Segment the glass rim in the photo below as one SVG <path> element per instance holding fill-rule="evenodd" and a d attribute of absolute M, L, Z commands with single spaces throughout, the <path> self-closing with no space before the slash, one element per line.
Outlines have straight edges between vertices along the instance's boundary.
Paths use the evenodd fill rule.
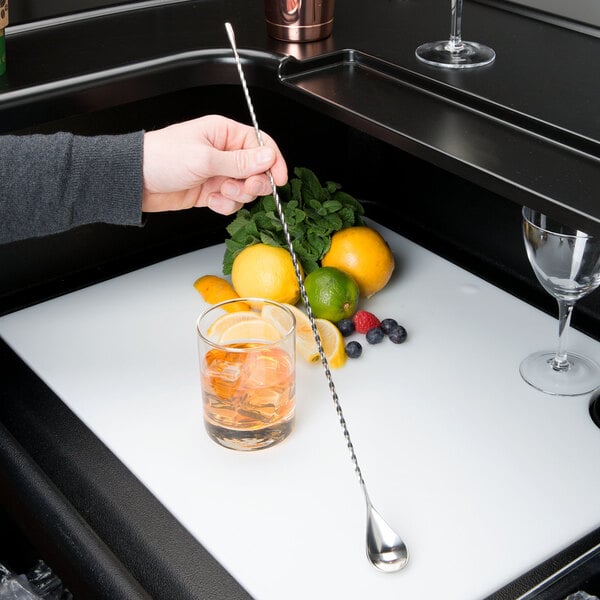
<path fill-rule="evenodd" d="M 543 216 L 548 216 L 542 212 L 527 206 L 522 206 L 521 212 L 523 219 L 533 227 L 541 231 L 565 238 L 576 239 L 594 239 L 596 236 L 581 230 L 575 230 L 575 228 L 569 225 L 562 225 L 565 227 L 571 229 L 574 233 L 567 233 L 559 231 L 557 227 L 544 227 L 533 222 L 533 220 L 526 214 L 529 212 L 536 213 Z M 558 220 L 553 217 L 547 217 L 555 223 L 560 224 Z"/>
<path fill-rule="evenodd" d="M 296 323 L 296 318 L 292 311 L 282 303 L 274 300 L 264 298 L 252 297 L 242 297 L 225 300 L 217 303 L 210 306 L 199 315 L 196 320 L 196 331 L 198 336 L 207 344 L 215 348 L 226 348 L 232 352 L 247 352 L 255 350 L 259 350 L 279 344 L 291 335 L 295 333 Z M 261 340 L 255 348 L 237 348 L 225 345 L 210 339 L 203 334 L 201 328 L 200 323 L 203 318 L 210 313 L 228 304 L 238 303 L 236 302 L 242 302 L 250 304 L 268 304 L 276 307 L 284 311 L 291 319 L 291 326 L 282 333 L 280 339 L 276 340 Z"/>

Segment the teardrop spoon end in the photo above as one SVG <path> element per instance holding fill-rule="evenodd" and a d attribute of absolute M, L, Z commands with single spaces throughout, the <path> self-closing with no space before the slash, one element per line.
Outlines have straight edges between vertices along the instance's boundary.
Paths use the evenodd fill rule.
<path fill-rule="evenodd" d="M 373 506 L 365 489 L 365 496 L 367 507 L 367 525 L 366 546 L 367 556 L 370 561 L 378 570 L 388 573 L 396 572 L 402 570 L 408 563 L 409 556 L 407 546 L 399 535 L 394 531 Z"/>
<path fill-rule="evenodd" d="M 405 546 L 392 548 L 388 551 L 379 553 L 373 557 L 368 551 L 367 556 L 372 565 L 381 572 L 388 573 L 398 572 L 406 567 L 409 561 L 409 557 L 408 552 Z"/>

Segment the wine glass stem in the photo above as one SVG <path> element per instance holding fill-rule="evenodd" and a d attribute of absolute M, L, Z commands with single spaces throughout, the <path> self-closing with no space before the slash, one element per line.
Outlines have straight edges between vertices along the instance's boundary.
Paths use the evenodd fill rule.
<path fill-rule="evenodd" d="M 451 51 L 459 50 L 462 46 L 461 26 L 463 5 L 463 0 L 451 0 L 451 27 L 450 36 L 448 44 L 448 49 Z"/>
<path fill-rule="evenodd" d="M 573 309 L 575 303 L 566 301 L 558 298 L 559 314 L 559 328 L 558 345 L 555 356 L 550 362 L 551 367 L 557 371 L 567 371 L 570 367 L 567 355 L 567 336 L 569 328 Z"/>

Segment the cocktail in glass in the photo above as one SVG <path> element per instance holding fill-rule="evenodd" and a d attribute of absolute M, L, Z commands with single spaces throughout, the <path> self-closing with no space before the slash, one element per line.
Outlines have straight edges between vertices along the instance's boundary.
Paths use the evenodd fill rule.
<path fill-rule="evenodd" d="M 285 439 L 292 430 L 295 416 L 295 319 L 290 310 L 281 304 L 262 299 L 228 300 L 212 307 L 198 318 L 197 327 L 205 428 L 212 439 L 223 446 L 238 450 L 255 450 L 271 446 Z"/>

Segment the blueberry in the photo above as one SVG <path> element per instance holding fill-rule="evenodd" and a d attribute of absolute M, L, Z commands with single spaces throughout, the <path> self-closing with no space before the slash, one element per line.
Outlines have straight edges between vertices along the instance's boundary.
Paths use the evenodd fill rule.
<path fill-rule="evenodd" d="M 407 340 L 407 331 L 403 326 L 399 325 L 389 333 L 389 338 L 392 342 L 396 344 L 400 344 Z"/>
<path fill-rule="evenodd" d="M 381 342 L 384 338 L 384 333 L 380 327 L 374 327 L 369 330 L 366 334 L 366 338 L 368 343 L 372 344 L 376 344 Z"/>
<path fill-rule="evenodd" d="M 337 322 L 337 326 L 340 331 L 344 337 L 351 335 L 355 331 L 355 327 L 353 322 L 351 318 L 346 318 Z"/>
<path fill-rule="evenodd" d="M 386 335 L 389 335 L 390 332 L 397 327 L 398 327 L 398 324 L 396 320 L 391 318 L 387 318 L 381 321 L 381 328 Z"/>
<path fill-rule="evenodd" d="M 349 358 L 359 358 L 362 353 L 362 347 L 360 343 L 356 341 L 350 341 L 346 346 L 346 353 Z"/>

